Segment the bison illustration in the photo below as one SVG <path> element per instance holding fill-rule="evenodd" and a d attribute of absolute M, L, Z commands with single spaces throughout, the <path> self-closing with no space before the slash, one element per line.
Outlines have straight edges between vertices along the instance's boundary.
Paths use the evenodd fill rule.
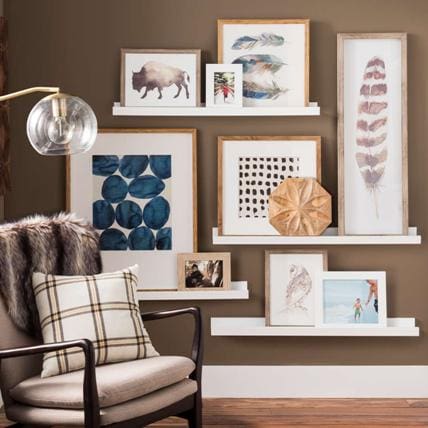
<path fill-rule="evenodd" d="M 177 98 L 180 94 L 184 86 L 187 100 L 189 97 L 189 92 L 188 85 L 190 81 L 190 76 L 186 71 L 159 62 L 151 61 L 144 64 L 144 65 L 139 72 L 133 72 L 132 81 L 133 89 L 139 92 L 145 87 L 145 92 L 141 97 L 142 99 L 147 96 L 148 92 L 157 88 L 159 94 L 158 99 L 162 99 L 162 90 L 174 84 L 178 87 L 178 91 L 174 97 Z"/>

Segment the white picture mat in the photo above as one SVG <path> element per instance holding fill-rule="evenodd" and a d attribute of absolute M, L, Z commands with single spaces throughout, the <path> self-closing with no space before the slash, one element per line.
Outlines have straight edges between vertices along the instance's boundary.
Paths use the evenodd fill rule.
<path fill-rule="evenodd" d="M 197 74 L 197 55 L 192 53 L 180 53 L 125 53 L 124 58 L 125 63 L 124 74 L 125 106 L 197 106 L 196 92 L 199 81 Z M 182 69 L 188 73 L 190 78 L 189 86 L 189 99 L 186 98 L 185 91 L 183 87 L 180 94 L 177 98 L 174 98 L 179 88 L 174 84 L 168 87 L 162 88 L 162 100 L 158 99 L 159 93 L 156 88 L 148 92 L 147 96 L 143 99 L 141 98 L 145 91 L 145 87 L 139 91 L 132 89 L 132 80 L 133 72 L 140 72 L 142 67 L 149 61 L 155 61 L 163 64 Z"/>
<path fill-rule="evenodd" d="M 194 213 L 193 208 L 193 133 L 113 133 L 98 133 L 96 142 L 91 150 L 78 156 L 70 156 L 70 210 L 92 223 L 93 182 L 92 175 L 92 155 L 137 155 L 141 154 L 154 155 L 170 154 L 172 158 L 171 203 L 172 250 L 152 251 L 102 251 L 103 268 L 104 272 L 116 271 L 135 264 L 139 264 L 139 289 L 172 289 L 177 288 L 177 269 L 176 254 L 183 252 L 193 252 Z"/>
<path fill-rule="evenodd" d="M 305 24 L 297 23 L 293 24 L 223 24 L 223 63 L 231 63 L 238 57 L 245 55 L 265 54 L 274 55 L 282 59 L 286 64 L 282 69 L 275 73 L 276 79 L 281 87 L 284 86 L 290 89 L 288 92 L 274 100 L 251 100 L 244 97 L 244 106 L 305 106 L 306 63 L 306 31 Z M 280 46 L 258 46 L 251 49 L 235 50 L 230 48 L 239 37 L 246 36 L 257 36 L 263 33 L 272 33 L 284 37 L 285 41 L 284 45 Z"/>
<path fill-rule="evenodd" d="M 221 108 L 228 107 L 242 107 L 242 91 L 243 87 L 242 76 L 242 64 L 206 64 L 206 106 L 209 107 Z M 228 104 L 215 104 L 214 83 L 214 74 L 217 72 L 230 72 L 234 73 L 235 80 L 234 89 L 234 103 Z"/>
<path fill-rule="evenodd" d="M 270 308 L 270 325 L 307 325 L 305 326 L 315 325 L 316 320 L 315 307 L 315 300 L 316 290 L 320 289 L 324 267 L 324 258 L 323 254 L 290 253 L 277 254 L 273 253 L 269 255 L 269 272 L 270 284 L 268 284 L 270 296 L 269 300 Z M 290 280 L 290 269 L 291 265 L 302 266 L 306 269 L 312 281 L 312 288 L 305 301 L 307 312 L 306 316 L 302 311 L 287 312 L 285 308 L 286 302 L 286 290 Z"/>
<path fill-rule="evenodd" d="M 403 221 L 402 140 L 402 50 L 401 39 L 345 39 L 344 44 L 344 80 L 343 85 L 344 101 L 344 214 L 345 234 L 402 234 Z M 356 142 L 359 93 L 363 80 L 364 71 L 368 61 L 375 56 L 379 56 L 385 61 L 386 81 L 388 89 L 388 105 L 387 144 L 388 156 L 384 175 L 380 181 L 380 187 L 376 194 L 377 202 L 379 209 L 379 215 L 377 219 L 373 196 L 366 188 L 355 158 L 358 147 Z"/>
<path fill-rule="evenodd" d="M 322 273 L 321 287 L 317 290 L 316 297 L 316 326 L 332 328 L 336 327 L 341 328 L 382 328 L 387 326 L 386 286 L 386 272 L 382 271 L 327 271 Z M 335 280 L 339 281 L 344 280 L 376 280 L 378 289 L 378 323 L 374 324 L 363 323 L 347 324 L 324 323 L 324 280 Z M 374 295 L 373 297 L 370 304 L 373 304 Z M 365 305 L 364 300 L 361 304 Z"/>
<path fill-rule="evenodd" d="M 299 171 L 299 177 L 306 177 L 317 178 L 317 142 L 312 140 L 261 140 L 253 141 L 249 140 L 237 141 L 224 139 L 222 145 L 222 184 L 222 235 L 279 235 L 279 233 L 269 222 L 268 217 L 264 218 L 249 218 L 239 217 L 239 158 L 242 157 L 292 156 L 300 158 Z"/>

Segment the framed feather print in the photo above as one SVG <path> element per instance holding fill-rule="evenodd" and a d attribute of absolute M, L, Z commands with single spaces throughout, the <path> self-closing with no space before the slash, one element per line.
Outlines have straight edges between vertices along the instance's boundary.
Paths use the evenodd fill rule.
<path fill-rule="evenodd" d="M 197 251 L 196 129 L 101 129 L 91 150 L 77 157 L 69 157 L 67 172 L 67 208 L 91 223 L 100 235 L 100 248 L 105 271 L 115 271 L 137 263 L 142 273 L 139 279 L 138 289 L 177 289 L 177 253 Z"/>
<path fill-rule="evenodd" d="M 297 251 L 265 251 L 265 315 L 266 325 L 273 326 L 314 326 L 316 322 L 316 294 L 321 287 L 323 274 L 327 269 L 327 251 L 306 250 L 306 251 L 301 250 Z"/>
<path fill-rule="evenodd" d="M 405 33 L 377 33 L 373 34 L 338 34 L 338 140 L 339 234 L 352 235 L 408 235 L 407 108 L 407 38 Z"/>
<path fill-rule="evenodd" d="M 310 177 L 321 181 L 321 137 L 317 136 L 220 136 L 218 140 L 218 226 L 220 235 L 279 235 L 278 231 L 270 224 L 268 212 L 269 196 L 276 187 L 287 178 L 294 177 Z"/>
<path fill-rule="evenodd" d="M 218 63 L 233 64 L 243 64 L 243 106 L 267 106 L 271 107 L 298 106 L 307 106 L 309 98 L 309 19 L 220 19 L 218 23 Z"/>

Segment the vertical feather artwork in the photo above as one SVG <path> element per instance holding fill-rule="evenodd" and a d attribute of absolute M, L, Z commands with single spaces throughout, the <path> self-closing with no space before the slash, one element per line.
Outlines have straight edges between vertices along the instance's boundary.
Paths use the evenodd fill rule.
<path fill-rule="evenodd" d="M 387 134 L 388 108 L 386 75 L 385 64 L 384 60 L 377 56 L 370 59 L 365 68 L 359 96 L 356 141 L 357 148 L 356 157 L 356 161 L 367 190 L 373 195 L 373 200 L 376 217 L 379 218 L 379 207 L 377 194 L 380 188 L 380 183 L 385 171 L 386 163 L 388 155 L 387 142 Z"/>

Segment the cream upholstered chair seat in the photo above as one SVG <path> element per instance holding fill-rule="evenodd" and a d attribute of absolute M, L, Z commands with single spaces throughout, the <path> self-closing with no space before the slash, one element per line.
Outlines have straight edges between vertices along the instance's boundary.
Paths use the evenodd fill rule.
<path fill-rule="evenodd" d="M 195 368 L 195 364 L 191 359 L 180 356 L 160 356 L 149 358 L 100 366 L 96 368 L 98 394 L 100 407 L 104 408 L 129 401 L 149 394 L 155 391 L 177 383 L 187 378 Z M 65 374 L 44 378 L 34 376 L 21 382 L 10 390 L 10 395 L 16 402 L 37 407 L 69 409 L 83 409 L 84 405 L 82 388 L 84 373 L 83 369 Z"/>

